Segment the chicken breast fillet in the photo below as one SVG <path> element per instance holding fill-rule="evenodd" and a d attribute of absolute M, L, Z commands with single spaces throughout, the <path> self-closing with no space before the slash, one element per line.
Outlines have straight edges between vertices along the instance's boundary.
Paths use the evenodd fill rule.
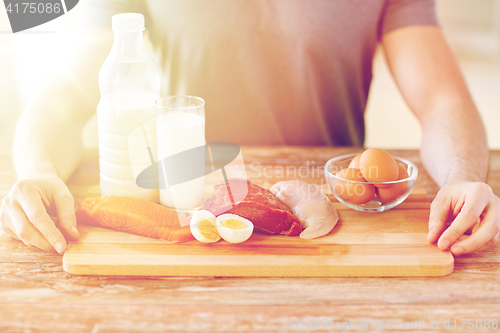
<path fill-rule="evenodd" d="M 329 199 L 321 192 L 319 188 L 314 185 L 302 181 L 294 180 L 292 181 L 282 181 L 275 184 L 270 190 L 274 195 L 292 209 L 293 213 L 300 221 L 303 228 L 305 228 L 299 236 L 304 239 L 310 239 L 320 237 L 329 233 L 335 226 L 339 219 L 338 213 Z"/>

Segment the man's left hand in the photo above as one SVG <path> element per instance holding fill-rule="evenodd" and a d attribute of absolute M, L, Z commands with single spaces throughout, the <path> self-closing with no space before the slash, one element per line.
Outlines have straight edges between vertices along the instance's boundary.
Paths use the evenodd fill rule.
<path fill-rule="evenodd" d="M 490 186 L 481 182 L 463 182 L 459 183 L 449 184 L 443 186 L 432 203 L 430 212 L 428 240 L 431 244 L 437 242 L 438 247 L 442 250 L 449 250 L 456 256 L 489 248 L 495 246 L 498 240 L 500 231 L 500 200 L 493 192 Z M 466 235 L 469 230 L 471 235 Z M 451 225 L 447 226 L 450 221 Z"/>

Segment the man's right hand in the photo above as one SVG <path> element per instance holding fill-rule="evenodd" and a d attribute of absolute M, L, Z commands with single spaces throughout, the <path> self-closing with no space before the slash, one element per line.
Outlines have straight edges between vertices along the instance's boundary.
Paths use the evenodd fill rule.
<path fill-rule="evenodd" d="M 51 175 L 18 181 L 3 200 L 0 210 L 0 229 L 4 231 L 13 237 L 22 241 L 27 245 L 33 245 L 48 252 L 53 248 L 60 254 L 64 253 L 67 245 L 65 237 L 72 240 L 77 240 L 80 236 L 76 226 L 76 221 L 73 197 L 64 183 L 60 178 Z M 51 216 L 57 217 L 61 229 L 57 228 Z"/>

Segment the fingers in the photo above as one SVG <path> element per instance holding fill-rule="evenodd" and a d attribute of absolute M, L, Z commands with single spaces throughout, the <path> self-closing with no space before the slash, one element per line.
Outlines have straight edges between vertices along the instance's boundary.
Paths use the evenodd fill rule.
<path fill-rule="evenodd" d="M 486 248 L 488 248 L 496 244 L 500 230 L 500 227 L 497 218 L 498 216 L 496 210 L 488 210 L 484 216 L 482 221 L 479 226 L 474 231 L 471 236 L 458 241 L 451 247 L 450 251 L 455 255 L 460 255 L 480 250 Z"/>
<path fill-rule="evenodd" d="M 53 248 L 34 227 L 28 220 L 18 203 L 9 205 L 10 211 L 10 216 L 4 211 L 0 210 L 1 229 L 13 238 L 21 241 L 28 246 L 33 245 L 44 251 L 49 251 Z"/>
<path fill-rule="evenodd" d="M 0 207 L 0 230 L 6 233 L 11 237 L 15 239 L 20 240 L 20 238 L 11 230 L 12 226 L 12 224 L 8 215 L 2 207 Z M 24 243 L 27 245 L 29 244 Z"/>
<path fill-rule="evenodd" d="M 42 250 L 46 251 L 50 251 L 52 248 L 51 244 L 45 239 L 42 235 L 29 221 L 24 212 L 19 204 L 14 204 L 10 212 L 10 215 L 12 227 L 17 235 L 18 235 L 19 239 L 29 246 L 31 244 Z"/>
<path fill-rule="evenodd" d="M 486 243 L 479 249 L 477 250 L 479 251 L 493 247 L 498 243 L 498 238 L 499 240 L 500 233 L 497 234 L 491 239 Z"/>
<path fill-rule="evenodd" d="M 486 243 L 476 250 L 474 251 L 481 251 L 494 247 L 497 243 L 499 234 L 497 234 L 497 235 L 488 241 Z"/>
<path fill-rule="evenodd" d="M 440 197 L 438 193 L 438 195 L 432 203 L 431 205 L 428 228 L 429 226 L 429 231 L 427 236 L 427 240 L 431 243 L 435 243 L 446 228 L 446 224 L 448 220 L 451 209 L 450 208 L 450 202 L 448 198 L 442 195 Z"/>
<path fill-rule="evenodd" d="M 56 207 L 58 219 L 62 228 L 69 237 L 73 240 L 77 240 L 81 237 L 76 227 L 77 223 L 75 213 L 74 204 L 74 200 L 70 193 L 62 195 L 55 195 L 54 200 Z"/>
<path fill-rule="evenodd" d="M 68 190 L 58 177 L 29 180 L 21 180 L 14 185 L 8 195 L 3 199 L 0 214 L 0 227 L 10 234 L 16 235 L 18 239 L 20 239 L 27 244 L 32 244 L 42 249 L 47 250 L 54 248 L 58 252 L 62 254 L 65 250 L 67 245 L 64 237 L 61 231 L 70 239 L 76 240 L 80 236 L 76 227 L 76 221 L 73 198 Z M 60 231 L 46 210 L 50 210 L 49 209 L 58 215 L 61 230 Z"/>
<path fill-rule="evenodd" d="M 476 222 L 480 219 L 483 211 L 488 203 L 486 197 L 483 193 L 477 193 L 476 191 L 475 195 L 469 195 L 456 218 L 446 230 L 442 234 L 438 241 L 438 247 L 442 250 L 446 250 L 459 239 L 462 235 L 464 235 L 469 228 L 473 227 Z"/>
<path fill-rule="evenodd" d="M 35 198 L 25 195 L 20 197 L 19 203 L 25 214 L 28 219 L 33 225 L 43 236 L 58 253 L 63 254 L 66 248 L 66 242 L 64 237 L 60 231 L 56 227 L 53 221 L 47 213 L 43 204 L 39 198 Z"/>
<path fill-rule="evenodd" d="M 9 232 L 10 228 L 10 219 L 8 219 L 8 216 L 5 210 L 2 206 L 3 206 L 3 202 L 2 200 L 2 205 L 0 205 L 0 231 L 3 231 L 10 234 Z M 15 238 L 19 239 L 18 238 L 17 235 Z"/>
<path fill-rule="evenodd" d="M 3 229 L 3 231 L 7 233 L 11 237 L 18 240 L 21 240 L 12 230 L 8 229 Z M 25 245 L 29 246 L 29 244 L 23 241 L 25 244 Z"/>

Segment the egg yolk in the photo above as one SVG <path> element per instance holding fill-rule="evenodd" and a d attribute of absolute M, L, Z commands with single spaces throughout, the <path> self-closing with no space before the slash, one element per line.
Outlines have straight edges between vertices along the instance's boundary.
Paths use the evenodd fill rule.
<path fill-rule="evenodd" d="M 199 230 L 202 236 L 207 239 L 211 241 L 216 241 L 218 237 L 218 233 L 216 227 L 208 220 L 203 220 L 199 222 L 198 227 Z"/>
<path fill-rule="evenodd" d="M 236 230 L 244 229 L 246 226 L 246 224 L 238 220 L 234 219 L 229 219 L 221 222 L 221 225 L 228 228 Z"/>

